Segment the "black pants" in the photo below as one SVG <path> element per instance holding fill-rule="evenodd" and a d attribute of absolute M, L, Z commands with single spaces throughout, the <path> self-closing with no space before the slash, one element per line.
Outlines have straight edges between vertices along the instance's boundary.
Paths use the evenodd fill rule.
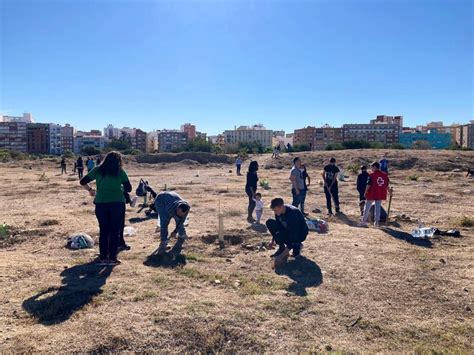
<path fill-rule="evenodd" d="M 288 230 L 282 227 L 275 219 L 269 219 L 265 222 L 267 227 L 272 236 L 275 243 L 282 247 L 286 247 L 293 250 L 295 254 L 298 254 L 301 249 L 301 243 L 305 238 L 305 236 L 291 236 Z"/>
<path fill-rule="evenodd" d="M 236 165 L 237 175 L 241 175 L 241 165 Z"/>
<path fill-rule="evenodd" d="M 253 197 L 252 191 L 248 188 L 246 188 L 246 192 L 248 196 L 249 200 L 248 207 L 248 217 L 251 217 L 255 208 L 256 204 L 254 200 L 253 199 L 254 195 Z"/>
<path fill-rule="evenodd" d="M 61 176 L 63 173 L 67 174 L 66 170 L 66 166 L 61 166 Z"/>
<path fill-rule="evenodd" d="M 340 211 L 339 210 L 339 202 L 338 187 L 337 183 L 333 183 L 332 187 L 330 192 L 327 186 L 324 187 L 324 190 L 326 198 L 327 207 L 328 211 L 332 211 L 332 207 L 331 194 L 334 201 L 336 212 Z"/>
<path fill-rule="evenodd" d="M 80 180 L 83 176 L 83 171 L 84 169 L 79 167 L 77 169 L 79 178 Z"/>
<path fill-rule="evenodd" d="M 107 259 L 116 260 L 117 256 L 117 251 L 121 228 L 124 222 L 124 213 L 125 211 L 123 202 L 112 202 L 108 203 L 96 203 L 95 213 L 99 223 L 100 233 L 99 241 L 100 257 L 103 260 Z"/>
<path fill-rule="evenodd" d="M 123 218 L 121 227 L 119 237 L 119 241 L 118 246 L 125 246 L 126 244 L 125 239 L 124 241 L 124 236 L 125 218 L 126 209 L 126 205 L 124 202 L 123 207 Z"/>

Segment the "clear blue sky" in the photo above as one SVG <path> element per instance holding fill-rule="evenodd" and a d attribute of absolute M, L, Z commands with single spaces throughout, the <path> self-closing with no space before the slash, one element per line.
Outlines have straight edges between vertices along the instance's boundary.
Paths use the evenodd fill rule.
<path fill-rule="evenodd" d="M 365 123 L 377 114 L 404 115 L 407 126 L 440 119 L 448 123 L 473 120 L 473 1 L 460 0 L 346 1 L 331 0 L 317 1 L 277 0 L 165 1 L 1 0 L 1 94 L 0 111 L 9 114 L 33 113 L 38 121 L 64 123 L 69 122 L 80 129 L 101 129 L 107 124 L 137 127 L 147 130 L 158 128 L 178 128 L 184 122 L 194 122 L 200 130 L 214 134 L 237 125 L 261 123 L 272 129 L 284 129 L 288 131 L 308 125 L 330 124 L 336 126 L 351 122 Z"/>

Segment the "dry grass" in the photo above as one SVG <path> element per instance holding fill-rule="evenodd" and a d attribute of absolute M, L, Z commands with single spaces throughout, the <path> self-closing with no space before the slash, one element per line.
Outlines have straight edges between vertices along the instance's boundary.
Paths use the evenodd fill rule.
<path fill-rule="evenodd" d="M 474 190 L 474 181 L 450 170 L 474 164 L 474 156 L 468 152 L 424 152 L 386 151 L 394 168 L 390 178 L 395 188 L 391 214 L 404 214 L 440 229 L 461 228 L 462 238 L 443 237 L 429 241 L 413 240 L 408 234 L 414 226 L 413 222 L 401 220 L 381 229 L 358 229 L 358 196 L 353 175 L 340 184 L 341 205 L 345 216 L 329 218 L 330 231 L 327 235 L 309 234 L 300 260 L 291 259 L 284 268 L 272 272 L 269 256 L 274 250 L 258 251 L 253 246 L 270 240 L 269 234 L 245 222 L 247 198 L 244 191 L 245 178 L 226 173 L 234 166 L 182 164 L 160 166 L 127 162 L 126 169 L 135 187 L 142 176 L 159 190 L 167 183 L 192 204 L 188 234 L 181 259 L 172 260 L 149 257 L 158 245 L 155 220 L 146 218 L 137 208 L 127 210 L 127 219 L 131 219 L 138 233 L 126 241 L 133 248 L 119 256 L 123 263 L 114 269 L 97 267 L 93 262 L 98 249 L 74 251 L 65 249 L 65 238 L 75 232 L 84 231 L 97 239 L 98 231 L 91 198 L 80 188 L 76 177 L 58 175 L 57 163 L 37 160 L 19 163 L 0 163 L 0 174 L 5 184 L 0 193 L 0 220 L 10 227 L 0 237 L 0 349 L 4 352 L 119 352 L 227 353 L 350 352 L 472 353 L 474 340 L 472 293 L 474 289 L 472 261 L 474 207 L 463 190 Z M 324 208 L 325 202 L 321 187 L 317 183 L 323 166 L 332 155 L 352 173 L 361 165 L 380 157 L 380 151 L 300 153 L 315 183 L 310 187 L 306 209 Z M 290 201 L 291 195 L 288 176 L 294 155 L 284 155 L 277 163 L 267 155 L 255 157 L 266 168 L 259 171 L 260 178 L 271 181 L 272 190 L 262 191 L 266 202 L 279 195 Z M 217 240 L 218 204 L 224 213 L 225 248 L 220 250 Z M 43 172 L 49 181 L 38 181 Z M 271 217 L 271 211 L 265 210 L 264 217 Z"/>

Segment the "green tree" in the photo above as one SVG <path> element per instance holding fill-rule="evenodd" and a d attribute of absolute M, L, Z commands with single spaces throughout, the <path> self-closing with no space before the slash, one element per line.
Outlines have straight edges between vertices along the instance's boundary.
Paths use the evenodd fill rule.
<path fill-rule="evenodd" d="M 94 146 L 90 145 L 86 145 L 88 146 L 84 146 L 81 150 L 81 153 L 85 155 L 96 155 L 101 153 L 101 151 Z"/>
<path fill-rule="evenodd" d="M 128 138 L 124 136 L 118 139 L 114 138 L 107 144 L 106 149 L 109 150 L 113 150 L 124 151 L 128 149 L 132 149 L 132 145 L 130 141 L 127 139 Z"/>

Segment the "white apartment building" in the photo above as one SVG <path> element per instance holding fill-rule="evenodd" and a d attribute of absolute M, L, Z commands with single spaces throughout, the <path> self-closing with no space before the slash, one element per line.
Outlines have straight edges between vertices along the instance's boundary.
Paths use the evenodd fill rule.
<path fill-rule="evenodd" d="M 7 122 L 16 123 L 34 123 L 34 121 L 33 117 L 31 113 L 24 113 L 23 116 L 11 116 L 0 114 L 0 122 L 2 122 L 9 123 Z"/>
<path fill-rule="evenodd" d="M 62 126 L 58 124 L 50 123 L 49 126 L 49 142 L 50 140 L 49 149 L 49 154 L 56 155 L 60 155 L 64 153 L 64 151 L 62 145 L 62 140 L 61 136 Z"/>
<path fill-rule="evenodd" d="M 250 126 L 241 126 L 232 130 L 226 130 L 223 134 L 225 138 L 225 145 L 236 145 L 242 142 L 246 142 L 251 143 L 255 142 L 259 143 L 265 147 L 271 147 L 272 145 L 273 131 L 267 129 L 261 124 Z"/>

